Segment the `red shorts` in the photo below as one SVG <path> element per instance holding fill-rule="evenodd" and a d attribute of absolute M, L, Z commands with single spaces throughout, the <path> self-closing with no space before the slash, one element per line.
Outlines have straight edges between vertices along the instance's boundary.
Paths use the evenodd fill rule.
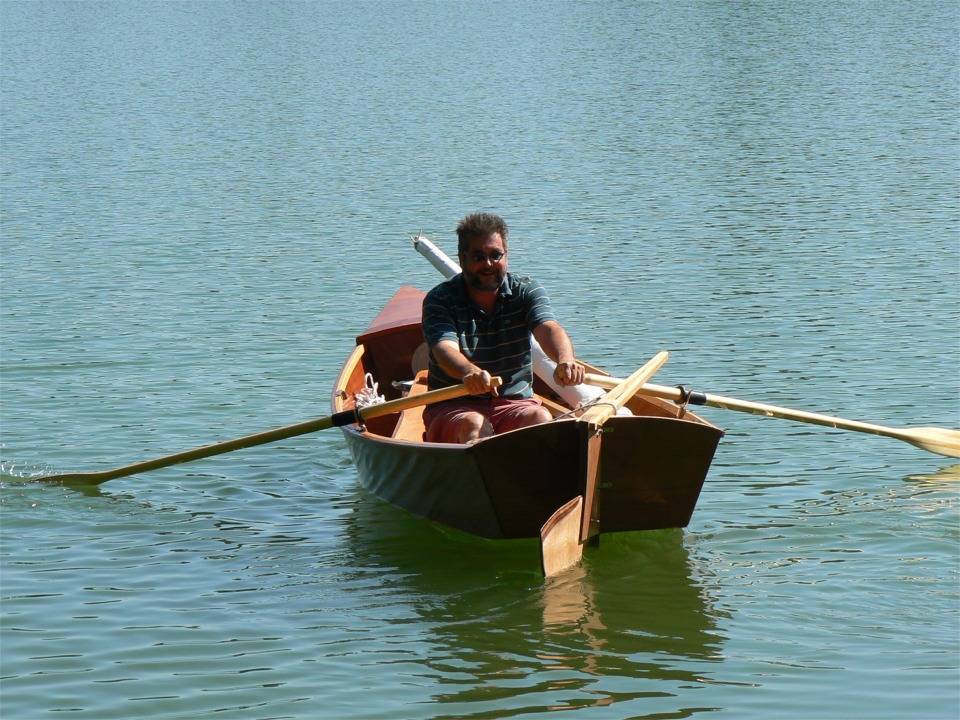
<path fill-rule="evenodd" d="M 526 420 L 529 416 L 538 412 L 542 404 L 537 398 L 521 399 L 497 398 L 466 398 L 442 402 L 427 406 L 424 411 L 423 417 L 426 428 L 426 442 L 458 443 L 456 426 L 463 417 L 471 413 L 479 413 L 489 420 L 496 435 L 528 425 Z"/>

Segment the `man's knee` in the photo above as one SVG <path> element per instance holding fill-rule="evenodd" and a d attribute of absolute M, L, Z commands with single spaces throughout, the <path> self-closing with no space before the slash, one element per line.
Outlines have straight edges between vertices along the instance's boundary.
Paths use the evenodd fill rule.
<path fill-rule="evenodd" d="M 547 422 L 552 421 L 552 415 L 548 409 L 542 406 L 539 406 L 535 408 L 531 408 L 518 418 L 514 428 L 526 427 Z"/>
<path fill-rule="evenodd" d="M 484 437 L 488 437 L 494 434 L 493 428 L 488 418 L 479 413 L 469 413 L 459 420 L 457 431 L 458 437 L 458 442 L 464 443 Z"/>
<path fill-rule="evenodd" d="M 537 424 L 542 423 L 550 422 L 553 418 L 552 412 L 545 407 L 541 406 L 539 409 Z"/>

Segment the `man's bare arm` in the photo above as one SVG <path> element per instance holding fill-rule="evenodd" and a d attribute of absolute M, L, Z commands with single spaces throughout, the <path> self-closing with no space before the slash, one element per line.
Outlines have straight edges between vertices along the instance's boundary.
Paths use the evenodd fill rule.
<path fill-rule="evenodd" d="M 584 377 L 584 366 L 576 360 L 572 343 L 563 327 L 555 321 L 547 321 L 534 329 L 533 335 L 549 358 L 558 364 L 554 374 L 554 380 L 561 386 L 568 386 L 582 384 Z"/>
<path fill-rule="evenodd" d="M 460 351 L 457 343 L 449 340 L 442 340 L 432 347 L 433 356 L 444 372 L 452 378 L 460 378 L 471 394 L 476 395 L 491 393 L 495 396 L 498 394 L 497 389 L 490 386 L 491 376 L 487 371 L 481 369 L 469 361 Z"/>

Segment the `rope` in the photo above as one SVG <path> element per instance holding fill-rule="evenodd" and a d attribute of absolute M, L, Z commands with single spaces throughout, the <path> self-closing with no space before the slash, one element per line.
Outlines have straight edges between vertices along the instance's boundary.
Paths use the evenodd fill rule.
<path fill-rule="evenodd" d="M 602 401 L 601 397 L 597 397 L 585 403 L 581 403 L 575 408 L 554 418 L 554 420 L 560 420 L 585 411 L 590 408 L 601 405 L 608 405 L 613 408 L 615 413 L 618 409 L 615 404 L 607 401 Z"/>
<path fill-rule="evenodd" d="M 368 373 L 365 376 L 365 387 L 354 395 L 355 399 L 356 407 L 360 409 L 385 402 L 385 397 L 379 394 L 378 389 L 378 383 L 374 381 L 372 374 Z"/>

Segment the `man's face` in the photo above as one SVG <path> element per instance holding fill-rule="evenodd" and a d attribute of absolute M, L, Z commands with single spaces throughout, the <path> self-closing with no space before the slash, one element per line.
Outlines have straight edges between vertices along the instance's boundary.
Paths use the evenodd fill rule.
<path fill-rule="evenodd" d="M 464 277 L 470 287 L 476 290 L 487 292 L 496 291 L 502 283 L 507 271 L 507 256 L 502 237 L 499 233 L 492 233 L 484 238 L 472 240 L 466 253 L 460 252 L 459 257 Z"/>

